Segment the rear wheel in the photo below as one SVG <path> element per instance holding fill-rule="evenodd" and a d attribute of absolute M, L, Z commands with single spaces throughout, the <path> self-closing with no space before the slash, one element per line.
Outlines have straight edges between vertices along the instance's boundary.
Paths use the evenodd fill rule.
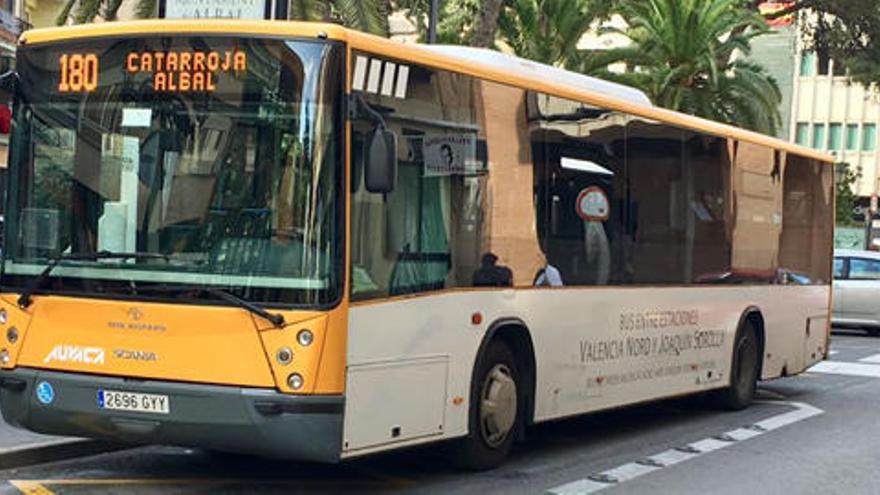
<path fill-rule="evenodd" d="M 730 385 L 726 388 L 716 392 L 714 397 L 717 404 L 725 409 L 736 410 L 744 409 L 750 405 L 754 397 L 758 377 L 759 353 L 759 347 L 756 330 L 752 322 L 745 322 L 738 333 L 734 345 L 730 381 Z"/>
<path fill-rule="evenodd" d="M 482 470 L 494 468 L 501 464 L 508 454 L 512 446 L 521 409 L 519 373 L 513 353 L 503 341 L 497 340 L 492 342 L 479 359 L 471 388 L 471 397 L 469 413 L 469 435 L 458 442 L 453 450 L 454 460 L 461 467 L 474 470 Z"/>

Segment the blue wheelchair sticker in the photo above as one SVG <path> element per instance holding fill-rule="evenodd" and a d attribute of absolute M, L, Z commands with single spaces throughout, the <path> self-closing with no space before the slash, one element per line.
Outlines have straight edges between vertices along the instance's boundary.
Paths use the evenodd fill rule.
<path fill-rule="evenodd" d="M 40 403 L 47 405 L 51 404 L 54 400 L 55 396 L 55 391 L 51 384 L 45 381 L 38 382 L 36 389 L 36 396 Z"/>

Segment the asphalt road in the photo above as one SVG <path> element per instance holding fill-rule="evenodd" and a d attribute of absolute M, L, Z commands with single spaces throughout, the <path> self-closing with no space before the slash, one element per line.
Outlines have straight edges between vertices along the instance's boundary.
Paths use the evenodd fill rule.
<path fill-rule="evenodd" d="M 830 493 L 880 493 L 880 420 L 880 339 L 852 332 L 834 335 L 831 360 L 803 375 L 761 384 L 758 404 L 744 411 L 730 413 L 711 409 L 698 400 L 674 400 L 535 427 L 502 468 L 482 473 L 461 473 L 448 466 L 438 447 L 407 451 L 338 465 L 293 463 L 167 447 L 144 447 L 50 464 L 0 472 L 0 495 L 23 493 L 37 494 L 246 493 L 329 493 L 366 492 L 487 494 L 492 493 L 567 494 L 606 493 L 754 494 L 771 493 L 825 494 Z"/>

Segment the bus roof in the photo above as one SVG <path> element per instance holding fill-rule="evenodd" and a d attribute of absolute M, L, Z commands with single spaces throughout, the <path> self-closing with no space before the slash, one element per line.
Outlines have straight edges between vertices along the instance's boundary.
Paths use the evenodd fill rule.
<path fill-rule="evenodd" d="M 138 36 L 164 34 L 192 34 L 314 37 L 338 40 L 350 43 L 355 48 L 428 65 L 567 98 L 699 131 L 738 139 L 790 152 L 829 163 L 835 162 L 832 155 L 762 134 L 709 120 L 653 106 L 643 92 L 627 86 L 594 78 L 486 49 L 456 46 L 407 44 L 349 29 L 336 24 L 288 21 L 203 20 L 150 20 L 100 23 L 30 30 L 23 33 L 19 42 L 24 45 L 100 37 Z"/>

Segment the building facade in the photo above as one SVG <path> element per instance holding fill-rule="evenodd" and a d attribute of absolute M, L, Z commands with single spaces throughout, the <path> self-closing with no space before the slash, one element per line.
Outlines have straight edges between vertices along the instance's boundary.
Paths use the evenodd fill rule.
<path fill-rule="evenodd" d="M 855 193 L 860 196 L 870 196 L 880 190 L 880 182 L 878 162 L 877 135 L 880 124 L 880 93 L 849 80 L 842 69 L 832 60 L 821 58 L 814 52 L 799 47 L 795 57 L 795 65 L 793 101 L 790 125 L 790 139 L 800 144 L 833 153 L 840 161 L 861 169 L 862 176 L 855 186 Z"/>

